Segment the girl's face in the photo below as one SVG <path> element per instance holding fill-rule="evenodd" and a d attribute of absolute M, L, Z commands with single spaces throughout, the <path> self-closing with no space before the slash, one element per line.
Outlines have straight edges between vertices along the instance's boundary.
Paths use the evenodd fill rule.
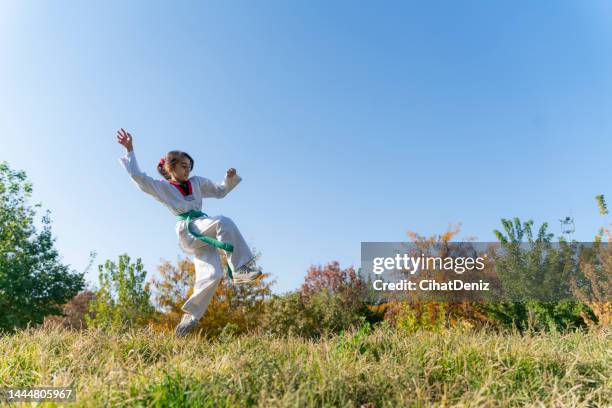
<path fill-rule="evenodd" d="M 184 182 L 188 180 L 191 166 L 191 161 L 186 157 L 181 157 L 174 167 L 168 171 L 174 181 L 180 183 Z"/>

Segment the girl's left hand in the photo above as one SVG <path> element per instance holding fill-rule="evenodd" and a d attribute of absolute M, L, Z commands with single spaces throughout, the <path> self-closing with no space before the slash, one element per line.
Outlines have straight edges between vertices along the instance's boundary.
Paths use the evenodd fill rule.
<path fill-rule="evenodd" d="M 236 170 L 235 168 L 231 168 L 227 170 L 227 176 L 231 178 L 232 177 L 236 175 Z"/>

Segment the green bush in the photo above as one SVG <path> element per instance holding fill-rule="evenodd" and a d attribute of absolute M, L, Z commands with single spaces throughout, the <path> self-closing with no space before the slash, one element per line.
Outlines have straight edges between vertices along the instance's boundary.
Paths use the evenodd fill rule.
<path fill-rule="evenodd" d="M 511 328 L 515 328 L 522 332 L 528 330 L 540 332 L 543 331 L 565 331 L 580 328 L 586 328 L 586 324 L 583 317 L 583 313 L 594 318 L 592 310 L 585 304 L 581 302 L 568 300 L 546 302 L 538 301 L 489 303 L 482 306 L 483 310 L 491 317 L 506 327 Z"/>
<path fill-rule="evenodd" d="M 322 290 L 307 297 L 299 292 L 295 292 L 282 295 L 275 295 L 266 302 L 260 329 L 265 332 L 278 336 L 295 335 L 308 338 L 318 338 L 347 329 L 361 322 L 361 307 L 352 306 L 346 302 L 338 295 L 326 290 Z"/>
<path fill-rule="evenodd" d="M 402 303 L 400 309 L 395 318 L 395 328 L 401 332 L 412 333 L 420 330 L 441 331 L 446 327 L 445 310 L 444 304 L 440 302 L 427 302 L 429 303 L 419 305 L 418 309 L 407 303 Z"/>

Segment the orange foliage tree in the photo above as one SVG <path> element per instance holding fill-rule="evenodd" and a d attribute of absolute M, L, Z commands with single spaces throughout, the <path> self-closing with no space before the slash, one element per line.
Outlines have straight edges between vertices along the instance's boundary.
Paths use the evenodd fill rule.
<path fill-rule="evenodd" d="M 478 306 L 475 302 L 465 301 L 461 302 L 453 301 L 430 301 L 414 299 L 407 301 L 393 301 L 382 304 L 380 308 L 385 311 L 384 318 L 396 327 L 402 327 L 412 331 L 420 328 L 429 329 L 437 329 L 448 325 L 453 326 L 460 324 L 469 327 L 487 325 L 495 325 L 495 321 L 487 316 Z M 458 236 L 461 230 L 461 223 L 455 225 L 450 224 L 443 233 L 425 236 L 409 230 L 407 234 L 409 238 L 415 245 L 418 253 L 428 253 L 433 247 L 437 252 L 437 256 L 446 257 L 449 247 L 448 243 Z M 476 237 L 466 237 L 461 241 L 474 241 Z"/>
<path fill-rule="evenodd" d="M 612 234 L 609 227 L 602 227 L 595 239 L 593 250 L 589 255 L 581 257 L 580 264 L 580 269 L 584 276 L 581 283 L 576 277 L 572 278 L 571 285 L 573 294 L 590 307 L 597 319 L 596 321 L 589 317 L 587 313 L 583 313 L 582 316 L 586 323 L 591 327 L 608 328 L 612 322 L 612 286 L 609 281 L 612 276 Z M 596 195 L 596 199 L 599 209 L 600 215 L 605 216 L 609 214 L 604 195 Z M 602 244 L 602 237 L 606 237 L 607 243 Z"/>
<path fill-rule="evenodd" d="M 204 316 L 200 319 L 198 329 L 200 333 L 208 337 L 217 336 L 227 325 L 232 326 L 234 333 L 247 332 L 257 326 L 265 299 L 271 296 L 271 286 L 275 281 L 266 281 L 270 274 L 264 273 L 257 281 L 250 284 L 236 285 L 230 282 L 227 276 L 222 279 L 217 288 Z M 161 312 L 158 316 L 155 325 L 162 329 L 173 329 L 180 319 L 183 313 L 181 307 L 192 293 L 195 279 L 195 268 L 193 262 L 189 259 L 181 259 L 175 265 L 166 260 L 158 267 L 160 278 L 152 280 L 155 301 Z M 228 263 L 224 253 L 221 251 L 223 271 Z M 258 252 L 255 258 L 261 257 Z"/>

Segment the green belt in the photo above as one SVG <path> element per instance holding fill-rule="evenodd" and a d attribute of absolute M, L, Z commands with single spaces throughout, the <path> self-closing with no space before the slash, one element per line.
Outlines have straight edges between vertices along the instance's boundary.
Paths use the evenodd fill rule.
<path fill-rule="evenodd" d="M 197 239 L 202 241 L 217 248 L 225 250 L 227 252 L 233 252 L 233 245 L 229 243 L 220 241 L 214 238 L 207 236 L 202 235 L 191 230 L 191 226 L 190 225 L 193 218 L 198 218 L 203 216 L 208 218 L 208 215 L 201 211 L 195 210 L 191 210 L 187 212 L 177 215 L 177 221 L 186 221 L 189 232 Z M 232 272 L 228 262 L 227 270 L 229 278 L 233 279 Z"/>

